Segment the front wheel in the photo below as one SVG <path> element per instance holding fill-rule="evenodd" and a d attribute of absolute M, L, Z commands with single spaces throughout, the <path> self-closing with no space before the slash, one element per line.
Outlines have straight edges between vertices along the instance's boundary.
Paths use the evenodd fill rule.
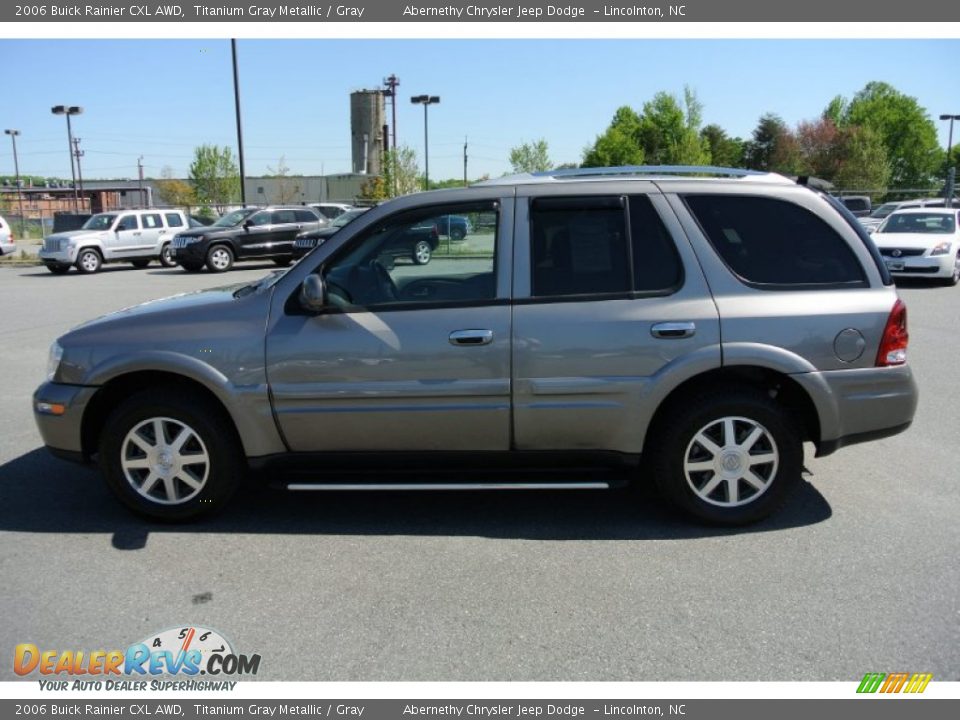
<path fill-rule="evenodd" d="M 779 509 L 800 480 L 803 464 L 802 438 L 799 428 L 787 411 L 766 395 L 749 389 L 717 391 L 681 400 L 668 410 L 649 439 L 645 453 L 652 456 L 654 475 L 662 494 L 673 503 L 701 520 L 718 525 L 743 525 L 761 520 Z"/>
<path fill-rule="evenodd" d="M 425 265 L 429 263 L 432 257 L 432 248 L 429 242 L 425 240 L 421 240 L 415 244 L 412 253 L 412 259 L 415 264 L 420 265 Z"/>
<path fill-rule="evenodd" d="M 206 263 L 207 268 L 212 272 L 223 272 L 227 271 L 232 267 L 234 260 L 234 256 L 232 251 L 228 245 L 216 245 L 210 248 L 207 254 Z"/>
<path fill-rule="evenodd" d="M 142 391 L 130 397 L 114 410 L 105 424 L 99 442 L 100 465 L 109 486 L 123 504 L 138 513 L 161 520 L 185 520 L 218 510 L 223 507 L 235 491 L 244 471 L 240 445 L 233 427 L 223 410 L 210 401 L 176 389 L 166 388 Z"/>
<path fill-rule="evenodd" d="M 943 284 L 949 286 L 956 286 L 960 280 L 960 251 L 958 251 L 957 255 L 956 255 L 951 276 L 943 280 Z"/>
<path fill-rule="evenodd" d="M 81 250 L 77 257 L 76 266 L 79 272 L 86 274 L 90 274 L 98 272 L 102 265 L 102 258 L 100 254 L 97 250 L 88 248 Z"/>

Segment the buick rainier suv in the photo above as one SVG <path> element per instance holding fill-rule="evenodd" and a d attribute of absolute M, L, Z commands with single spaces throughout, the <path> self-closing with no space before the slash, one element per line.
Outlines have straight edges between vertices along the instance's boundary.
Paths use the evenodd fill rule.
<path fill-rule="evenodd" d="M 801 480 L 805 442 L 821 457 L 853 443 L 883 438 L 908 429 L 919 397 L 907 360 L 907 313 L 880 255 L 858 222 L 837 200 L 777 175 L 721 168 L 638 167 L 560 171 L 507 177 L 464 188 L 404 196 L 366 212 L 294 265 L 251 284 L 213 289 L 134 306 L 82 325 L 52 343 L 48 378 L 32 398 L 35 417 L 46 446 L 59 458 L 96 462 L 119 501 L 142 515 L 170 520 L 186 519 L 224 507 L 247 472 L 295 492 L 330 490 L 599 489 L 651 477 L 666 499 L 702 522 L 731 525 L 755 522 L 780 508 Z M 441 245 L 428 265 L 383 261 L 400 238 L 440 215 L 469 218 L 471 232 L 455 245 Z"/>

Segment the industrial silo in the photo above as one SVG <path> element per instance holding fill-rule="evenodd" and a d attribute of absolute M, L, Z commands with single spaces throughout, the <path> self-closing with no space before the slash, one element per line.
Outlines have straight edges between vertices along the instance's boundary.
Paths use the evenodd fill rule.
<path fill-rule="evenodd" d="M 381 173 L 382 156 L 384 151 L 383 136 L 385 120 L 384 98 L 381 90 L 361 90 L 350 93 L 351 111 L 352 169 L 354 173 L 377 175 Z"/>

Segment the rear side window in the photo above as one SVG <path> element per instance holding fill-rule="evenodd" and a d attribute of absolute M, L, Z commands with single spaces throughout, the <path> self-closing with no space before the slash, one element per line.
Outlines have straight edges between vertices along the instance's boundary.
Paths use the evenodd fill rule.
<path fill-rule="evenodd" d="M 826 223 L 809 210 L 789 202 L 765 197 L 714 195 L 687 195 L 684 199 L 714 248 L 731 270 L 749 285 L 801 288 L 807 286 L 840 285 L 864 285 L 866 281 L 862 267 L 845 240 Z"/>
<path fill-rule="evenodd" d="M 678 286 L 682 276 L 680 262 L 671 238 L 648 198 L 644 196 L 625 197 L 593 197 L 543 198 L 534 200 L 531 210 L 532 295 L 542 297 L 589 295 L 620 295 L 634 292 L 659 294 Z"/>
<path fill-rule="evenodd" d="M 143 227 L 147 229 L 152 229 L 162 227 L 162 222 L 160 214 L 148 214 L 142 216 Z"/>
<path fill-rule="evenodd" d="M 178 213 L 166 213 L 165 216 L 166 222 L 168 227 L 182 227 L 184 223 L 181 217 Z"/>
<path fill-rule="evenodd" d="M 296 222 L 296 218 L 293 210 L 280 210 L 272 212 L 272 224 L 290 224 Z"/>

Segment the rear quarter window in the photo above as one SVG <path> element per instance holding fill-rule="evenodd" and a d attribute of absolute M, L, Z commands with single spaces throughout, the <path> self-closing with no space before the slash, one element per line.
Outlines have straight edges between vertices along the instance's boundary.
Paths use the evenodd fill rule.
<path fill-rule="evenodd" d="M 717 195 L 686 195 L 684 200 L 715 250 L 725 263 L 743 282 L 760 287 L 800 289 L 807 287 L 838 286 L 866 286 L 866 278 L 859 261 L 843 237 L 812 212 L 794 203 L 768 197 Z"/>

